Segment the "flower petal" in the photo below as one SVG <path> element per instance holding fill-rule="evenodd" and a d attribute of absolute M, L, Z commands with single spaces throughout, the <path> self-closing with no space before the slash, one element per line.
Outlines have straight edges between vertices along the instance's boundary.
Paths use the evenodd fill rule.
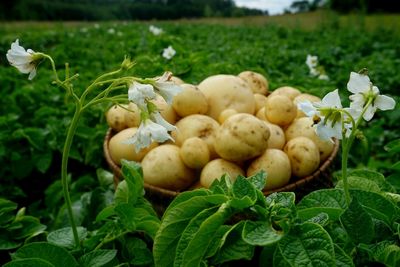
<path fill-rule="evenodd" d="M 306 116 L 311 117 L 312 117 L 317 114 L 317 110 L 314 106 L 309 100 L 305 100 L 305 101 L 298 103 L 297 108 L 302 111 Z"/>
<path fill-rule="evenodd" d="M 333 91 L 324 96 L 324 97 L 321 102 L 322 102 L 324 107 L 331 107 L 342 108 L 342 106 L 339 94 L 338 93 L 338 89 L 337 89 Z"/>
<path fill-rule="evenodd" d="M 369 105 L 366 110 L 363 116 L 364 120 L 369 121 L 371 120 L 374 115 L 374 114 L 376 111 L 376 107 L 372 106 L 374 105 Z"/>
<path fill-rule="evenodd" d="M 379 109 L 382 110 L 391 110 L 395 108 L 396 103 L 394 99 L 388 96 L 384 95 L 378 95 L 375 100 L 374 102 L 374 106 Z"/>
<path fill-rule="evenodd" d="M 347 89 L 351 92 L 354 93 L 365 92 L 369 90 L 370 88 L 371 83 L 369 77 L 366 75 L 359 74 L 354 72 L 351 72 L 349 81 L 347 85 Z"/>

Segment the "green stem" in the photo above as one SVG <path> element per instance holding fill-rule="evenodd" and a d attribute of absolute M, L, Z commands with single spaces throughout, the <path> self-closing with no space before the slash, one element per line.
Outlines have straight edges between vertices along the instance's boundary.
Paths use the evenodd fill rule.
<path fill-rule="evenodd" d="M 109 76 L 115 75 L 121 71 L 121 69 L 118 69 L 118 70 L 104 74 L 95 79 L 95 81 L 90 85 L 86 89 L 81 96 L 81 99 L 82 103 L 83 103 L 86 97 L 95 86 L 103 79 Z"/>
<path fill-rule="evenodd" d="M 80 243 L 77 228 L 74 217 L 72 209 L 72 205 L 69 192 L 69 188 L 67 176 L 67 171 L 69 155 L 71 146 L 77 127 L 78 123 L 81 113 L 81 107 L 80 103 L 76 103 L 76 108 L 70 125 L 68 129 L 67 136 L 64 145 L 62 157 L 61 178 L 62 185 L 63 189 L 63 193 L 65 201 L 70 222 L 73 234 L 76 247 L 80 247 Z"/>

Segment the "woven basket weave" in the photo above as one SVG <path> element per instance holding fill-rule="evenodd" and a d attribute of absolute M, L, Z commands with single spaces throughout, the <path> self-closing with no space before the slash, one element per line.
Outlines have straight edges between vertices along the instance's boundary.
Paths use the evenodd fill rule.
<path fill-rule="evenodd" d="M 336 157 L 339 146 L 339 141 L 335 140 L 334 148 L 331 154 L 319 167 L 312 175 L 298 179 L 292 179 L 286 186 L 276 189 L 268 191 L 263 191 L 264 195 L 268 195 L 277 192 L 291 191 L 296 192 L 296 199 L 298 200 L 309 193 L 318 189 L 332 187 L 331 174 L 332 170 L 330 167 L 334 158 Z M 166 189 L 144 183 L 144 187 L 146 192 L 146 196 L 152 203 L 154 207 L 159 214 L 162 214 L 165 209 L 168 205 L 180 192 Z M 104 141 L 103 147 L 106 160 L 114 175 L 114 182 L 116 186 L 121 178 L 121 168 L 111 158 L 108 147 L 110 139 L 116 133 L 110 128 L 107 132 Z"/>

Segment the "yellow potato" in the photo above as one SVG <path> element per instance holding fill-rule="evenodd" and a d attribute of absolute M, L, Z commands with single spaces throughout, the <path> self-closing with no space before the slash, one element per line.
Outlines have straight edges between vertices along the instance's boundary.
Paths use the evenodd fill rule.
<path fill-rule="evenodd" d="M 252 115 L 245 113 L 238 113 L 228 118 L 221 126 L 216 133 L 214 146 L 217 153 L 221 158 L 232 161 L 242 161 L 247 160 L 262 154 L 267 147 L 267 143 L 270 135 L 270 131 L 265 122 L 264 122 Z"/>
<path fill-rule="evenodd" d="M 237 165 L 233 163 L 223 159 L 218 158 L 220 159 L 215 159 L 206 164 L 202 170 L 200 176 L 200 181 L 201 185 L 207 188 L 209 188 L 215 179 L 220 179 L 222 175 L 227 174 L 230 178 L 232 182 L 235 181 L 238 175 L 245 175 L 244 171 Z"/>
<path fill-rule="evenodd" d="M 218 122 L 221 124 L 228 118 L 233 115 L 237 114 L 238 112 L 236 110 L 232 109 L 225 109 L 225 110 L 221 112 L 218 118 Z"/>
<path fill-rule="evenodd" d="M 176 84 L 181 85 L 185 83 L 183 80 L 178 77 L 174 76 L 173 75 L 170 79 L 170 81 L 174 82 Z"/>
<path fill-rule="evenodd" d="M 312 140 L 306 137 L 301 136 L 290 140 L 287 142 L 284 148 L 285 153 L 287 154 L 290 160 L 292 169 L 292 175 L 299 177 L 303 177 L 307 176 L 311 174 L 319 167 L 320 161 L 319 152 L 318 148 Z"/>
<path fill-rule="evenodd" d="M 270 131 L 270 136 L 268 140 L 268 143 L 267 148 L 271 148 L 278 149 L 282 150 L 286 142 L 285 136 L 284 132 L 280 126 L 266 122 L 267 125 Z"/>
<path fill-rule="evenodd" d="M 254 93 L 265 95 L 268 93 L 269 85 L 267 79 L 261 74 L 256 72 L 250 71 L 244 71 L 237 75 L 247 82 Z"/>
<path fill-rule="evenodd" d="M 206 114 L 211 117 L 217 120 L 220 114 L 223 110 L 231 108 L 240 113 L 247 113 L 254 114 L 255 108 L 255 100 L 252 91 L 247 83 L 239 77 L 231 75 L 223 75 L 221 74 L 208 77 L 199 84 L 198 87 L 206 97 L 209 107 Z"/>
<path fill-rule="evenodd" d="M 128 111 L 125 112 L 125 122 L 128 127 L 137 127 L 140 125 L 141 119 L 141 112 L 137 105 L 133 103 L 129 103 L 129 104 L 127 107 Z"/>
<path fill-rule="evenodd" d="M 304 117 L 294 120 L 288 127 L 285 131 L 286 141 L 290 140 L 296 137 L 301 136 L 307 137 L 313 141 L 317 146 L 319 150 L 321 163 L 329 157 L 332 152 L 334 148 L 334 142 L 329 140 L 323 140 L 317 135 L 313 126 L 314 123 L 312 119 L 308 117 Z"/>
<path fill-rule="evenodd" d="M 284 86 L 276 89 L 269 95 L 283 95 L 287 97 L 292 100 L 294 100 L 294 98 L 301 94 L 300 90 L 299 90 L 296 88 L 288 86 Z"/>
<path fill-rule="evenodd" d="M 208 109 L 208 105 L 207 100 L 203 93 L 195 86 L 190 84 L 182 84 L 181 86 L 183 90 L 179 94 L 174 97 L 173 102 L 173 107 L 176 112 L 179 116 L 184 117 L 193 114 L 205 114 Z"/>
<path fill-rule="evenodd" d="M 210 158 L 210 154 L 207 143 L 202 139 L 198 137 L 192 137 L 185 140 L 182 145 L 180 149 L 180 155 L 185 165 L 191 168 L 196 169 L 200 169 L 209 162 Z"/>
<path fill-rule="evenodd" d="M 261 156 L 257 158 L 252 162 L 248 168 L 247 173 L 248 177 L 255 174 L 261 170 L 264 170 L 267 174 L 266 184 L 263 190 L 270 190 L 282 187 L 288 183 L 290 179 L 291 175 L 291 166 L 290 161 L 286 153 L 281 150 L 277 149 L 267 149 Z"/>
<path fill-rule="evenodd" d="M 175 111 L 172 106 L 167 103 L 160 95 L 157 95 L 157 97 L 155 100 L 151 100 L 151 102 L 155 104 L 159 110 L 161 115 L 165 120 L 171 124 L 175 124 L 178 119 L 178 117 Z"/>
<path fill-rule="evenodd" d="M 255 95 L 254 93 L 254 97 L 256 102 L 256 112 L 257 112 L 264 107 L 265 107 L 265 104 L 267 100 L 267 97 L 264 95 L 256 93 Z"/>
<path fill-rule="evenodd" d="M 297 114 L 297 109 L 291 100 L 287 97 L 283 95 L 270 95 L 267 99 L 265 106 L 265 116 L 270 123 L 276 124 L 280 126 L 284 126 L 288 125 L 293 121 Z"/>
<path fill-rule="evenodd" d="M 181 146 L 185 140 L 191 137 L 198 137 L 202 139 L 207 143 L 210 153 L 210 158 L 216 158 L 216 153 L 214 147 L 214 143 L 216 131 L 220 127 L 219 123 L 212 118 L 205 115 L 198 114 L 194 114 L 183 118 L 176 123 L 177 129 L 170 134 L 175 141 L 176 145 Z"/>
<path fill-rule="evenodd" d="M 128 127 L 125 121 L 125 115 L 127 111 L 124 108 L 117 105 L 113 105 L 106 113 L 106 120 L 109 127 L 118 132 Z M 122 106 L 127 107 L 127 104 Z"/>
<path fill-rule="evenodd" d="M 129 128 L 122 130 L 116 134 L 110 139 L 109 144 L 109 152 L 112 159 L 116 164 L 121 165 L 121 159 L 125 159 L 127 160 L 140 162 L 147 153 L 152 149 L 158 145 L 154 141 L 149 147 L 145 148 L 138 152 L 135 151 L 134 144 L 129 144 L 123 143 L 136 134 L 138 128 L 134 127 L 133 128 Z"/>
<path fill-rule="evenodd" d="M 187 188 L 195 182 L 196 178 L 194 171 L 185 165 L 180 156 L 180 148 L 177 146 L 168 144 L 164 144 L 157 147 L 150 151 L 143 159 L 141 163 L 145 182 L 152 185 L 167 189 L 179 191 Z"/>

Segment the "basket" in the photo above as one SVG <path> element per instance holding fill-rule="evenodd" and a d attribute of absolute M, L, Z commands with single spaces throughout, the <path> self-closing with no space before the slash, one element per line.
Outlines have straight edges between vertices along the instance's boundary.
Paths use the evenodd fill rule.
<path fill-rule="evenodd" d="M 267 191 L 263 191 L 264 195 L 266 196 L 275 192 L 280 192 L 289 191 L 296 192 L 296 200 L 300 200 L 304 196 L 313 191 L 323 188 L 328 188 L 333 186 L 331 176 L 332 168 L 331 166 L 333 161 L 337 154 L 339 146 L 339 141 L 335 140 L 334 148 L 331 154 L 319 167 L 312 175 L 298 179 L 291 180 L 286 186 L 276 189 Z M 144 187 L 146 192 L 145 196 L 150 201 L 157 212 L 161 215 L 169 204 L 180 192 L 166 189 L 144 183 Z M 116 187 L 120 181 L 121 173 L 121 168 L 112 159 L 109 152 L 108 145 L 111 138 L 115 133 L 110 127 L 105 136 L 103 147 L 106 160 L 114 175 L 114 183 Z"/>

